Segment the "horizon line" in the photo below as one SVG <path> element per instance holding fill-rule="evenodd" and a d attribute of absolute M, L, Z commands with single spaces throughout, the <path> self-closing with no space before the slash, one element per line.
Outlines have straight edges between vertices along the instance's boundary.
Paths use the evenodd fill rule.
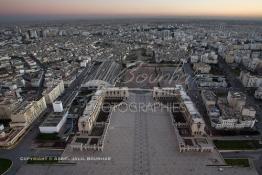
<path fill-rule="evenodd" d="M 262 21 L 262 16 L 233 16 L 211 15 L 99 15 L 95 14 L 87 15 L 48 15 L 49 14 L 43 15 L 29 15 L 31 14 L 25 15 L 1 15 L 0 13 L 0 23 L 4 23 L 23 22 L 27 22 L 46 21 L 50 21 L 71 20 L 93 20 L 97 19 L 101 20 L 106 19 L 155 19 L 190 19 L 195 20 L 193 19 L 204 20 L 238 20 L 249 21 L 247 20 L 254 21 Z"/>

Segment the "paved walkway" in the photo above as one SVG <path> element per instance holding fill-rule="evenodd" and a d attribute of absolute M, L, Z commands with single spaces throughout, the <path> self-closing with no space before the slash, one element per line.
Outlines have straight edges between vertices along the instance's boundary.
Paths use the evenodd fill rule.
<path fill-rule="evenodd" d="M 88 151 L 71 151 L 69 147 L 64 151 L 63 157 L 78 158 L 83 160 L 74 161 L 78 164 L 69 166 L 43 166 L 29 165 L 23 166 L 17 174 L 22 175 L 34 174 L 41 175 L 77 175 L 82 174 L 105 175 L 157 175 L 161 174 L 168 175 L 180 174 L 187 175 L 214 175 L 218 174 L 228 175 L 237 174 L 239 175 L 244 174 L 255 175 L 256 173 L 254 169 L 244 168 L 224 168 L 223 172 L 218 171 L 218 167 L 212 167 L 206 165 L 214 165 L 215 160 L 219 161 L 215 164 L 222 164 L 219 154 L 217 152 L 211 153 L 182 153 L 178 152 L 176 137 L 171 123 L 169 115 L 167 112 L 159 110 L 155 112 L 150 111 L 146 112 L 120 112 L 120 110 L 113 113 L 107 136 L 106 135 L 104 152 Z M 151 94 L 135 94 L 131 93 L 128 103 L 153 103 L 152 96 Z M 85 160 L 89 157 L 96 158 L 106 158 L 110 157 L 110 160 Z"/>

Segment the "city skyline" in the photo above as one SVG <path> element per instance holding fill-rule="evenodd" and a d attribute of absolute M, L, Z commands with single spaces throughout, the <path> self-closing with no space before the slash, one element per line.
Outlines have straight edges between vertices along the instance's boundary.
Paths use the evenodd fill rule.
<path fill-rule="evenodd" d="M 220 17 L 234 17 L 257 18 L 262 18 L 262 1 L 258 0 L 233 0 L 229 1 L 223 0 L 215 0 L 211 1 L 205 0 L 200 0 L 196 1 L 192 0 L 186 0 L 182 1 L 174 0 L 142 0 L 140 1 L 136 0 L 132 1 L 122 0 L 113 0 L 107 1 L 103 0 L 91 1 L 75 0 L 77 1 L 65 0 L 52 1 L 50 0 L 43 1 L 37 0 L 23 0 L 22 2 L 18 0 L 0 0 L 1 5 L 0 8 L 0 16 L 28 16 L 26 17 L 35 16 L 72 16 L 70 17 L 79 16 L 91 17 L 98 16 L 110 16 L 121 17 L 138 16 L 142 17 L 159 16 L 197 16 Z"/>
<path fill-rule="evenodd" d="M 262 175 L 262 0 L 128 0 L 0 0 L 0 175 L 26 175 L 30 174 L 45 175 L 106 175 L 110 174 L 119 175 L 168 175 L 175 174 L 198 175 L 208 174 L 217 175 Z"/>

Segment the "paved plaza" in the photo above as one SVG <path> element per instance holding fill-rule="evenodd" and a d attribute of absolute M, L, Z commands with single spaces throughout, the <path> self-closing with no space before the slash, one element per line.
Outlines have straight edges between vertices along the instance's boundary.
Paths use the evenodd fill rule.
<path fill-rule="evenodd" d="M 63 166 L 59 165 L 48 166 L 26 165 L 21 168 L 17 174 L 22 175 L 34 174 L 41 175 L 79 175 L 79 174 L 106 175 L 163 175 L 175 174 L 180 175 L 213 175 L 217 174 L 230 175 L 234 174 L 243 175 L 247 174 L 252 175 L 257 173 L 253 168 L 223 168 L 223 171 L 219 171 L 219 167 L 214 165 L 224 164 L 220 156 L 216 150 L 212 153 L 189 152 L 183 153 L 179 152 L 175 133 L 171 121 L 168 111 L 160 110 L 155 111 L 125 112 L 121 112 L 123 107 L 113 112 L 110 124 L 106 138 L 103 152 L 95 151 L 72 151 L 68 145 L 62 156 L 65 157 L 83 159 L 76 161 L 76 164 Z M 135 93 L 131 93 L 127 103 L 153 103 L 152 94 Z M 85 160 L 88 158 L 108 158 L 111 160 Z"/>

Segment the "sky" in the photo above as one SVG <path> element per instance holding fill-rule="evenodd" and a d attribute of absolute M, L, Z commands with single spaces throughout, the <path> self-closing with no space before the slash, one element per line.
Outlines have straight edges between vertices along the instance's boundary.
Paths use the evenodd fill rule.
<path fill-rule="evenodd" d="M 0 16 L 19 16 L 23 15 L 32 16 L 36 15 L 40 16 L 51 15 L 58 15 L 75 16 L 79 15 L 88 16 L 90 15 L 95 16 L 110 16 L 108 15 L 117 16 L 211 16 L 234 17 L 256 17 L 262 18 L 262 0 L 0 0 Z"/>

